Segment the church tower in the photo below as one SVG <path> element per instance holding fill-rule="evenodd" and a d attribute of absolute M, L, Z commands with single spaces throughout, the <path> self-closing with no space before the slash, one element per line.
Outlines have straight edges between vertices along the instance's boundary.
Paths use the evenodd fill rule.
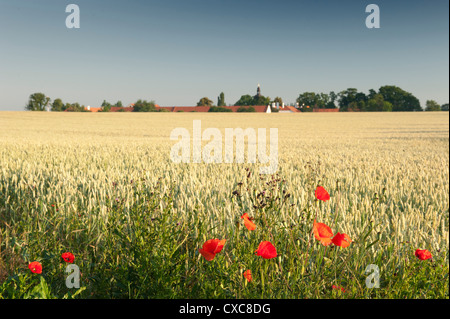
<path fill-rule="evenodd" d="M 255 96 L 260 97 L 261 95 L 261 93 L 260 84 L 258 84 L 257 91 L 257 95 Z"/>

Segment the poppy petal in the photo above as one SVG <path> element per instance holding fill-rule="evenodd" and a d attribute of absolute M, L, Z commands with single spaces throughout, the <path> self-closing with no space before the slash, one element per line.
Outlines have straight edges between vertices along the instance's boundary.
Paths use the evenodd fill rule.
<path fill-rule="evenodd" d="M 415 252 L 415 256 L 421 260 L 426 260 L 432 258 L 432 256 L 430 252 L 429 251 L 425 249 L 426 250 L 417 249 Z"/>
<path fill-rule="evenodd" d="M 199 249 L 199 253 L 207 260 L 210 261 L 214 259 L 215 258 L 215 254 L 210 252 L 203 249 Z"/>
<path fill-rule="evenodd" d="M 42 266 L 40 262 L 34 261 L 29 264 L 28 267 L 32 273 L 41 274 L 42 272 Z"/>
<path fill-rule="evenodd" d="M 224 240 L 218 240 L 217 245 L 214 251 L 215 255 L 216 254 L 222 251 L 223 248 L 226 242 L 226 239 L 222 239 Z"/>
<path fill-rule="evenodd" d="M 321 237 L 320 242 L 323 246 L 327 246 L 331 245 L 332 241 L 332 239 L 330 238 L 322 238 Z"/>
<path fill-rule="evenodd" d="M 65 262 L 69 263 L 73 263 L 75 258 L 73 254 L 69 252 L 65 252 L 67 253 L 63 253 L 61 256 L 64 260 Z"/>
<path fill-rule="evenodd" d="M 314 221 L 313 228 L 315 238 L 320 241 L 322 245 L 327 246 L 331 244 L 331 238 L 333 235 L 332 231 L 330 227 L 323 223 L 317 223 L 315 219 Z"/>
<path fill-rule="evenodd" d="M 257 255 L 260 256 L 265 259 L 269 259 L 274 258 L 277 256 L 277 252 L 275 247 L 268 241 L 265 241 L 261 242 L 257 250 Z"/>
<path fill-rule="evenodd" d="M 252 277 L 251 270 L 246 270 L 243 274 L 245 278 L 246 278 L 248 282 L 251 282 L 252 281 Z"/>
<path fill-rule="evenodd" d="M 211 240 L 207 240 L 203 245 L 203 250 L 213 253 L 217 247 L 219 240 L 217 239 L 209 239 Z"/>
<path fill-rule="evenodd" d="M 336 290 L 340 290 L 345 293 L 346 292 L 345 289 L 339 286 L 332 285 L 332 289 Z"/>
<path fill-rule="evenodd" d="M 318 186 L 315 191 L 315 197 L 320 200 L 325 201 L 329 200 L 330 199 L 330 195 L 329 194 L 322 186 Z"/>
<path fill-rule="evenodd" d="M 246 213 L 242 215 L 241 218 L 244 219 L 248 219 L 249 218 L 248 213 Z"/>
<path fill-rule="evenodd" d="M 249 219 L 245 219 L 244 222 L 245 227 L 250 231 L 252 231 L 256 229 L 256 225 L 251 221 Z"/>
<path fill-rule="evenodd" d="M 332 240 L 333 244 L 334 244 L 343 248 L 345 248 L 349 246 L 352 241 L 351 241 L 350 237 L 346 234 L 342 234 L 338 232 L 334 238 Z"/>

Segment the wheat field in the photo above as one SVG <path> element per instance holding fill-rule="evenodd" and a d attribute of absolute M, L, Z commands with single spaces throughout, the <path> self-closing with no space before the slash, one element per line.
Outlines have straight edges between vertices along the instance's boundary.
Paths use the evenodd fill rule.
<path fill-rule="evenodd" d="M 403 113 L 259 114 L 155 113 L 98 113 L 0 112 L 0 282 L 8 283 L 7 277 L 26 271 L 26 263 L 40 258 L 47 261 L 38 247 L 45 247 L 52 256 L 65 249 L 77 250 L 85 259 L 94 258 L 105 261 L 108 242 L 105 230 L 110 221 L 112 202 L 120 203 L 121 216 L 115 223 L 132 223 L 135 206 L 151 195 L 139 193 L 157 185 L 162 194 L 170 189 L 172 204 L 167 222 L 182 227 L 179 244 L 185 247 L 184 277 L 189 277 L 201 258 L 193 247 L 199 247 L 207 239 L 233 236 L 243 229 L 238 227 L 243 212 L 254 213 L 255 193 L 262 190 L 290 193 L 285 205 L 280 205 L 271 216 L 274 227 L 270 233 L 282 233 L 304 221 L 306 211 L 354 239 L 356 248 L 361 242 L 361 233 L 371 225 L 372 231 L 364 240 L 372 244 L 362 258 L 366 263 L 378 261 L 385 282 L 408 262 L 414 261 L 415 248 L 428 249 L 446 268 L 448 282 L 449 217 L 449 116 L 443 112 Z M 192 132 L 193 120 L 201 120 L 202 129 L 213 127 L 225 132 L 225 128 L 278 128 L 278 175 L 283 187 L 269 189 L 268 176 L 259 176 L 256 164 L 238 164 L 172 163 L 170 156 L 171 147 L 176 143 L 169 138 L 172 130 L 180 126 Z M 299 231 L 299 236 L 279 249 L 279 270 L 297 265 L 282 252 L 297 249 L 291 246 L 308 247 L 308 234 Z M 316 203 L 313 190 L 319 184 L 327 189 L 332 198 L 327 203 Z M 227 292 L 236 297 L 245 296 L 243 287 L 237 288 L 231 282 Z M 358 262 L 347 275 L 348 283 L 366 265 Z M 238 202 L 232 193 L 240 187 L 239 182 L 249 189 Z M 302 291 L 292 297 L 321 296 L 314 287 L 313 292 Z M 257 296 L 278 297 L 275 287 L 268 296 L 267 290 Z M 368 297 L 355 287 L 354 297 Z M 168 202 L 161 202 L 155 211 L 163 211 Z M 323 247 L 315 245 L 312 251 L 324 254 Z M 430 292 L 425 293 L 411 292 L 411 296 L 423 297 Z M 294 292 L 291 277 L 283 277 Z M 60 289 L 56 282 L 51 289 Z M 312 273 L 311 264 L 305 270 Z M 303 268 L 297 276 L 306 274 Z M 448 297 L 448 287 L 443 293 Z M 195 280 L 205 281 L 197 276 Z M 230 260 L 234 258 L 230 250 Z"/>

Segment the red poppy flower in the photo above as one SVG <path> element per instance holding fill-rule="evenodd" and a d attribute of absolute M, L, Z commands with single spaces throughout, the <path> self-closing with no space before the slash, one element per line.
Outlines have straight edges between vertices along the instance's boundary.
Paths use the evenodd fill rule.
<path fill-rule="evenodd" d="M 268 241 L 264 241 L 260 243 L 258 249 L 254 252 L 256 252 L 256 255 L 260 256 L 265 259 L 269 259 L 274 258 L 277 256 L 277 252 L 275 247 Z"/>
<path fill-rule="evenodd" d="M 75 257 L 72 253 L 68 252 L 64 253 L 60 256 L 64 259 L 65 262 L 69 263 L 73 263 L 75 258 Z"/>
<path fill-rule="evenodd" d="M 330 227 L 323 223 L 317 223 L 315 219 L 314 222 L 313 228 L 314 232 L 314 235 L 316 239 L 320 241 L 322 245 L 327 246 L 331 244 L 332 242 L 331 238 L 333 235 L 332 231 Z"/>
<path fill-rule="evenodd" d="M 202 249 L 199 249 L 199 252 L 203 255 L 206 260 L 210 261 L 214 259 L 216 254 L 220 252 L 223 248 L 224 245 L 226 241 L 225 239 L 221 240 L 217 239 L 211 239 L 206 241 L 203 245 Z"/>
<path fill-rule="evenodd" d="M 315 191 L 315 197 L 320 200 L 324 201 L 328 201 L 330 199 L 330 195 L 329 194 L 322 186 L 318 186 Z"/>
<path fill-rule="evenodd" d="M 251 282 L 252 281 L 252 277 L 251 270 L 246 270 L 243 274 L 245 278 L 246 278 L 248 282 Z"/>
<path fill-rule="evenodd" d="M 251 231 L 255 230 L 256 229 L 256 225 L 253 223 L 251 219 L 248 215 L 248 213 L 246 213 L 240 217 L 244 219 L 244 224 L 247 229 Z"/>
<path fill-rule="evenodd" d="M 345 293 L 346 292 L 345 289 L 339 286 L 332 285 L 332 289 L 336 290 L 340 290 Z"/>
<path fill-rule="evenodd" d="M 41 274 L 42 272 L 42 266 L 40 262 L 34 261 L 29 264 L 28 267 L 32 273 Z"/>
<path fill-rule="evenodd" d="M 426 260 L 432 258 L 432 257 L 431 253 L 427 250 L 426 249 L 424 250 L 417 249 L 415 252 L 415 256 L 421 260 Z"/>
<path fill-rule="evenodd" d="M 352 241 L 348 235 L 343 233 L 344 234 L 342 234 L 338 232 L 334 237 L 332 240 L 332 242 L 334 245 L 339 246 L 345 248 L 349 246 Z"/>

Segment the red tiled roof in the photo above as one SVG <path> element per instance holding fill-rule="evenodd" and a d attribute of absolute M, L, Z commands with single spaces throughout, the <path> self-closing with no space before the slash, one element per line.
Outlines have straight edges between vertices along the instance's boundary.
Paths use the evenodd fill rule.
<path fill-rule="evenodd" d="M 289 110 L 295 113 L 300 112 L 299 110 L 292 106 L 285 106 L 285 110 L 287 108 Z"/>
<path fill-rule="evenodd" d="M 91 107 L 88 111 L 93 112 L 99 112 L 103 109 L 101 108 L 102 107 L 96 108 Z"/>
<path fill-rule="evenodd" d="M 268 110 L 266 109 L 270 106 L 263 105 L 259 105 L 261 106 L 252 106 L 255 108 L 256 112 L 259 112 L 264 113 Z"/>

